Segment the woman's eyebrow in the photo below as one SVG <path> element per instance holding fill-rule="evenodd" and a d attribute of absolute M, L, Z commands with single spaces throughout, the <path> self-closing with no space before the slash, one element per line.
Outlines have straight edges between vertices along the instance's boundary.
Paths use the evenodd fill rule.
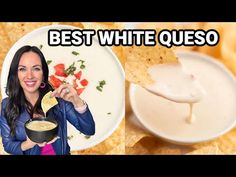
<path fill-rule="evenodd" d="M 34 67 L 42 67 L 42 65 L 33 65 L 35 66 L 31 66 Z M 27 66 L 21 65 L 17 66 L 20 67 L 25 67 Z"/>
<path fill-rule="evenodd" d="M 20 67 L 25 67 L 27 66 L 21 65 L 17 66 Z"/>
<path fill-rule="evenodd" d="M 42 67 L 42 65 L 41 65 L 35 65 L 32 67 L 39 67 L 37 66 Z"/>

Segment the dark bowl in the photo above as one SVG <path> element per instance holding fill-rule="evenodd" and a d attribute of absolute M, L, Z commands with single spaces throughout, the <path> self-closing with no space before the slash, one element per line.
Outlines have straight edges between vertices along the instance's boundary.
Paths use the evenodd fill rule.
<path fill-rule="evenodd" d="M 25 124 L 25 130 L 27 135 L 31 141 L 38 143 L 48 142 L 52 140 L 57 134 L 58 132 L 58 124 L 56 120 L 51 118 L 47 118 L 43 117 L 44 118 L 35 118 L 28 120 Z M 48 130 L 33 130 L 28 128 L 28 127 L 32 122 L 36 123 L 33 121 L 37 121 L 50 122 L 56 125 L 57 126 L 53 128 Z"/>

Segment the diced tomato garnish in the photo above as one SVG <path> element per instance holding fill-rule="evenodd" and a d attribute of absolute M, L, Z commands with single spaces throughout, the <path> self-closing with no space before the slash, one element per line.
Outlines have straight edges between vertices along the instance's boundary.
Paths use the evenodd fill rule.
<path fill-rule="evenodd" d="M 55 75 L 51 75 L 50 77 L 49 75 L 49 81 L 52 85 L 54 88 L 57 88 L 64 82 L 62 81 L 54 76 Z"/>
<path fill-rule="evenodd" d="M 57 71 L 56 70 L 55 75 L 63 77 L 67 77 L 67 76 L 66 72 L 65 74 L 63 70 L 63 72 L 61 71 Z"/>
<path fill-rule="evenodd" d="M 84 79 L 80 81 L 81 85 L 83 86 L 87 86 L 88 85 L 88 81 L 85 79 Z"/>
<path fill-rule="evenodd" d="M 63 64 L 58 64 L 54 66 L 55 72 L 56 70 L 55 75 L 63 77 L 67 77 L 67 74 L 65 72 L 65 65 Z"/>
<path fill-rule="evenodd" d="M 73 79 L 73 86 L 75 89 L 79 86 L 78 85 L 76 82 L 77 79 Z"/>
<path fill-rule="evenodd" d="M 85 88 L 78 88 L 80 89 L 76 89 L 78 95 L 79 95 L 83 92 Z"/>
<path fill-rule="evenodd" d="M 75 74 L 73 75 L 79 80 L 80 80 L 82 73 L 82 71 L 80 71 Z"/>
<path fill-rule="evenodd" d="M 54 66 L 54 68 L 55 70 L 60 69 L 65 69 L 65 65 L 63 64 L 58 64 Z"/>

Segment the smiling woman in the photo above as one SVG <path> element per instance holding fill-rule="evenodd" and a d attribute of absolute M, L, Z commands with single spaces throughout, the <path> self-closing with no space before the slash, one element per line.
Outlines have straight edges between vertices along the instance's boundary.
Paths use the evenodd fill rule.
<path fill-rule="evenodd" d="M 17 50 L 12 60 L 7 80 L 6 89 L 7 97 L 3 99 L 2 103 L 0 124 L 2 139 L 5 151 L 11 154 L 40 155 L 69 154 L 70 152 L 70 148 L 67 139 L 67 126 L 66 122 L 67 120 L 78 130 L 84 134 L 90 136 L 95 134 L 95 123 L 87 104 L 79 97 L 75 89 L 68 84 L 65 84 L 54 90 L 48 81 L 48 76 L 49 70 L 44 56 L 40 49 L 34 46 L 25 45 Z M 53 91 L 51 97 L 57 96 L 58 104 L 52 108 L 47 113 L 48 117 L 53 118 L 57 121 L 60 128 L 55 138 L 48 142 L 35 142 L 27 137 L 24 126 L 29 119 L 33 119 L 45 116 L 41 107 L 41 101 L 44 95 L 50 91 Z M 66 93 L 62 92 L 66 89 L 71 90 Z M 45 149 L 47 149 L 50 153 L 51 154 L 45 153 Z"/>

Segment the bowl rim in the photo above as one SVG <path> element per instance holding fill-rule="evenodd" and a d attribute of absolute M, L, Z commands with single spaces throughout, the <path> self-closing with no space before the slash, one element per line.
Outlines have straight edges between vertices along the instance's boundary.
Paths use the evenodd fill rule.
<path fill-rule="evenodd" d="M 134 102 L 134 92 L 137 87 L 142 87 L 133 83 L 130 83 L 129 90 L 129 98 L 130 104 L 137 121 L 141 124 L 141 126 L 151 133 L 155 136 L 160 138 L 168 142 L 181 145 L 190 145 L 198 143 L 207 142 L 211 140 L 213 140 L 226 133 L 230 131 L 236 124 L 236 118 L 225 128 L 221 130 L 217 133 L 211 136 L 209 136 L 205 138 L 195 138 L 192 140 L 179 139 L 174 137 L 172 138 L 158 131 L 153 130 L 141 119 Z M 230 78 L 236 83 L 236 78 L 230 70 L 222 63 L 214 58 L 205 54 L 199 53 L 201 52 L 191 51 L 176 51 L 177 56 L 186 56 L 199 57 L 217 66 L 225 72 L 228 76 Z"/>

